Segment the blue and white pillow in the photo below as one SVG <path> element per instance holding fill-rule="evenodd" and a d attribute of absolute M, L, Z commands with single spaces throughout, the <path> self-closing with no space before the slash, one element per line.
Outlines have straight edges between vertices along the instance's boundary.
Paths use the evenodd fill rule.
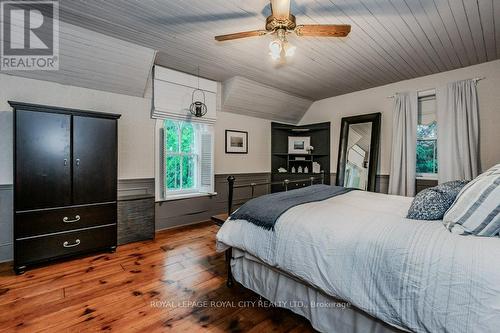
<path fill-rule="evenodd" d="M 407 218 L 419 220 L 442 220 L 446 212 L 450 207 L 463 187 L 469 182 L 465 180 L 458 180 L 456 181 L 450 181 L 431 188 L 425 189 L 418 193 L 414 199 L 407 214 Z"/>
<path fill-rule="evenodd" d="M 500 232 L 500 163 L 477 177 L 468 184 L 461 190 L 453 204 L 443 217 L 443 222 L 450 231 L 460 234 L 469 234 L 483 236 L 497 236 Z"/>

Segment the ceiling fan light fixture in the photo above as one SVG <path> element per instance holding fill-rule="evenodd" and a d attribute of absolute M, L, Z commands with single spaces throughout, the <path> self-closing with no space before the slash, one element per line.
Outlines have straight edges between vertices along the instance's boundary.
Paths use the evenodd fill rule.
<path fill-rule="evenodd" d="M 269 47 L 270 52 L 269 54 L 273 60 L 277 60 L 280 59 L 282 50 L 282 45 L 280 40 L 274 40 L 270 42 Z"/>
<path fill-rule="evenodd" d="M 288 42 L 286 42 L 284 46 L 284 50 L 286 58 L 287 57 L 293 57 L 296 51 L 297 47 L 293 45 Z"/>
<path fill-rule="evenodd" d="M 297 25 L 296 18 L 291 12 L 290 0 L 268 0 L 271 4 L 271 14 L 266 19 L 265 30 L 258 30 L 239 32 L 230 34 L 215 36 L 215 40 L 220 42 L 252 37 L 265 36 L 273 34 L 276 38 L 269 45 L 269 54 L 273 60 L 284 60 L 294 55 L 296 51 L 296 47 L 288 43 L 287 39 L 287 35 L 293 33 L 298 37 L 347 37 L 351 31 L 351 26 L 346 24 L 313 24 Z"/>

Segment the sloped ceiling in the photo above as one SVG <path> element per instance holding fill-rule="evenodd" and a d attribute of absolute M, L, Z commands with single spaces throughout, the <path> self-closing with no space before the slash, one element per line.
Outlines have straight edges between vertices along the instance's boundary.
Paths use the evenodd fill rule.
<path fill-rule="evenodd" d="M 313 102 L 312 100 L 293 95 L 284 91 L 255 82 L 242 77 L 235 77 L 223 83 L 222 100 L 222 111 L 235 113 L 273 120 L 285 122 L 293 124 L 299 122 L 302 117 Z"/>
<path fill-rule="evenodd" d="M 63 22 L 60 22 L 60 46 L 59 55 L 60 61 L 59 70 L 51 71 L 2 71 L 2 73 L 42 80 L 51 81 L 63 84 L 142 97 L 145 91 L 148 79 L 156 52 L 152 49 L 140 46 L 77 26 Z"/>

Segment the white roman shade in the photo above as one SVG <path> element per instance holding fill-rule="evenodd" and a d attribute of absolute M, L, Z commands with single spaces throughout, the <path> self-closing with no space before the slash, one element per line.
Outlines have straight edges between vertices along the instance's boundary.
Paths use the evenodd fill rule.
<path fill-rule="evenodd" d="M 152 118 L 169 119 L 181 120 L 202 123 L 214 124 L 216 120 L 217 96 L 217 82 L 201 78 L 155 65 L 153 72 L 153 95 Z M 205 103 L 207 107 L 207 114 L 200 118 L 195 117 L 189 112 L 189 108 L 192 102 L 192 95 L 194 90 L 199 87 L 205 93 Z M 201 93 L 194 95 L 201 98 Z"/>

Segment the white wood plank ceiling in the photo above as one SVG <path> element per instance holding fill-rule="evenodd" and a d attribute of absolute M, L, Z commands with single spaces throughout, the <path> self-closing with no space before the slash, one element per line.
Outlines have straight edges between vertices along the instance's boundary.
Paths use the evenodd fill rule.
<path fill-rule="evenodd" d="M 194 74 L 199 64 L 202 76 L 222 82 L 234 76 L 240 76 L 315 100 L 398 81 L 493 60 L 500 57 L 500 0 L 292 0 L 292 10 L 299 23 L 343 23 L 352 25 L 352 31 L 348 38 L 290 38 L 299 49 L 292 62 L 281 66 L 274 64 L 268 55 L 267 45 L 272 38 L 268 36 L 223 43 L 213 41 L 214 35 L 264 28 L 264 17 L 269 14 L 268 0 L 241 1 L 235 0 L 105 0 L 61 0 L 61 20 L 145 46 L 159 51 L 157 64 Z"/>
<path fill-rule="evenodd" d="M 60 28 L 59 70 L 51 71 L 2 71 L 2 73 L 82 87 L 92 89 L 101 90 L 135 96 L 144 96 L 148 78 L 154 59 L 155 53 L 153 49 L 144 47 L 70 24 L 61 21 Z"/>
<path fill-rule="evenodd" d="M 295 57 L 285 65 L 275 64 L 268 55 L 269 36 L 218 43 L 212 38 L 216 35 L 263 28 L 266 16 L 270 14 L 269 1 L 265 0 L 91 0 L 60 0 L 60 18 L 65 22 L 158 51 L 156 62 L 163 66 L 194 74 L 198 66 L 203 77 L 223 82 L 237 75 L 309 99 L 315 100 L 439 72 L 450 70 L 500 58 L 500 0 L 292 0 L 292 11 L 297 17 L 298 23 L 340 23 L 353 25 L 351 33 L 347 38 L 306 38 L 290 37 L 290 41 L 298 47 Z M 130 75 L 125 74 L 127 68 L 120 68 L 116 73 L 120 79 L 109 84 L 116 84 L 115 90 L 129 91 Z M 77 67 L 84 57 L 92 56 L 76 49 L 63 56 L 76 58 L 67 62 Z M 127 59 L 137 56 L 133 49 L 118 51 L 118 58 Z M 105 80 L 101 78 L 109 73 L 90 73 L 90 79 Z M 115 62 L 117 57 L 110 54 L 109 63 Z M 141 80 L 148 73 L 140 73 Z M 40 76 L 56 74 L 41 73 Z M 135 87 L 131 93 L 138 94 Z"/>

